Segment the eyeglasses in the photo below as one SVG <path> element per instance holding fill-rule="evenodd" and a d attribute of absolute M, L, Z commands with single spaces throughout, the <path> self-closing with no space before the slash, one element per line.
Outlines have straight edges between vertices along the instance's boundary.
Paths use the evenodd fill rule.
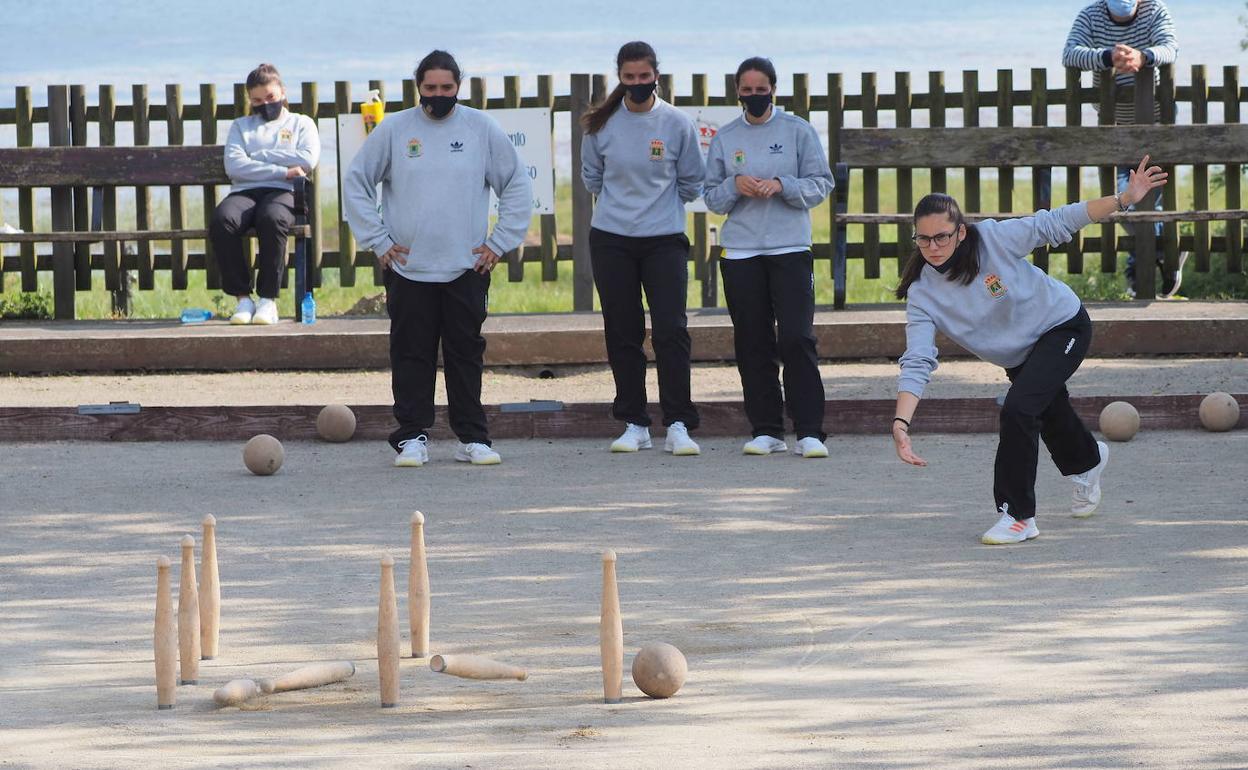
<path fill-rule="evenodd" d="M 916 235 L 912 236 L 912 240 L 919 248 L 927 248 L 934 244 L 938 247 L 943 247 L 949 244 L 956 234 L 956 230 L 937 234 L 932 236 L 922 235 Z"/>

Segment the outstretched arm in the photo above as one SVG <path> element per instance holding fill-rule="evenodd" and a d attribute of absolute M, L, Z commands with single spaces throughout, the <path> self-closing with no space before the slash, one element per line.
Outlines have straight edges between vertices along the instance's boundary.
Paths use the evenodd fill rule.
<path fill-rule="evenodd" d="M 1131 171 L 1127 188 L 1116 196 L 1107 196 L 1087 202 L 1088 214 L 1093 222 L 1102 221 L 1117 211 L 1122 210 L 1141 201 L 1151 190 L 1164 186 L 1168 180 L 1168 174 L 1159 166 L 1148 166 L 1151 157 L 1146 154 L 1136 169 Z"/>

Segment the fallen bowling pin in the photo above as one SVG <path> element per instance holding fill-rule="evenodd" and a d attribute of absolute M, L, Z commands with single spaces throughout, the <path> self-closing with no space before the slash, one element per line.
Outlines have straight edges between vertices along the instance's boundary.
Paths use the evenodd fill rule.
<path fill-rule="evenodd" d="M 434 655 L 430 660 L 430 670 L 463 678 L 482 680 L 511 679 L 524 682 L 527 678 L 527 671 L 522 668 L 502 663 L 483 657 L 471 655 Z"/>
<path fill-rule="evenodd" d="M 258 680 L 260 691 L 265 694 L 312 688 L 340 682 L 353 676 L 356 670 L 354 663 L 347 661 L 324 663 L 309 665 L 275 678 L 266 678 Z"/>
<path fill-rule="evenodd" d="M 229 682 L 214 692 L 213 701 L 219 707 L 237 706 L 261 694 L 261 690 L 257 682 L 251 679 L 237 679 Z"/>

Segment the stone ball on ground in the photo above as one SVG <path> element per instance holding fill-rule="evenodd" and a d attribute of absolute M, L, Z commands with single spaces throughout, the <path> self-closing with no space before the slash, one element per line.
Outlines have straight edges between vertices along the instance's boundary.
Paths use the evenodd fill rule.
<path fill-rule="evenodd" d="M 356 417 L 350 408 L 342 404 L 331 404 L 326 406 L 319 412 L 316 423 L 318 435 L 325 441 L 339 443 L 348 441 L 353 437 L 356 427 Z"/>
<path fill-rule="evenodd" d="M 1140 417 L 1136 408 L 1126 401 L 1114 401 L 1105 406 L 1099 417 L 1099 428 L 1103 435 L 1111 441 L 1122 442 L 1131 440 L 1136 434 L 1140 426 Z"/>
<path fill-rule="evenodd" d="M 1205 429 L 1215 432 L 1229 431 L 1237 425 L 1240 415 L 1240 407 L 1236 400 L 1227 393 L 1218 391 L 1207 395 L 1201 402 L 1199 408 L 1199 419 Z"/>
<path fill-rule="evenodd" d="M 245 465 L 253 474 L 264 476 L 271 475 L 281 468 L 284 460 L 284 448 L 279 440 L 269 434 L 259 434 L 248 441 L 244 449 L 243 456 Z"/>
<path fill-rule="evenodd" d="M 682 686 L 687 675 L 687 661 L 679 649 L 668 643 L 653 643 L 643 646 L 634 658 L 632 666 L 632 677 L 637 687 L 648 696 L 655 698 L 668 698 L 675 694 Z"/>

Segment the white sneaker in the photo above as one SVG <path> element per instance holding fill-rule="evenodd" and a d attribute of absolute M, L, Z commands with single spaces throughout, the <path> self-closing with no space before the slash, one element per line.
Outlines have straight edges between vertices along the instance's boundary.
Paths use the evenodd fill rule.
<path fill-rule="evenodd" d="M 255 304 L 251 298 L 249 297 L 240 300 L 230 319 L 230 323 L 236 325 L 246 325 L 252 323 L 256 308 Z"/>
<path fill-rule="evenodd" d="M 1083 473 L 1070 477 L 1074 482 L 1073 500 L 1071 508 L 1072 516 L 1078 518 L 1090 517 L 1096 510 L 1102 497 L 1100 480 L 1109 458 L 1109 448 L 1105 442 L 1097 441 L 1100 459 L 1097 466 Z"/>
<path fill-rule="evenodd" d="M 501 455 L 486 444 L 475 443 L 460 443 L 454 455 L 455 460 L 461 462 L 469 462 L 474 465 L 495 465 L 501 463 Z"/>
<path fill-rule="evenodd" d="M 427 436 L 418 436 L 420 437 L 399 442 L 400 452 L 394 460 L 394 467 L 420 467 L 428 461 Z"/>
<path fill-rule="evenodd" d="M 1037 537 L 1039 533 L 1035 523 L 1034 516 L 1025 520 L 1017 520 L 1007 513 L 1008 503 L 1002 505 L 1002 516 L 995 525 L 983 534 L 980 541 L 985 544 L 1008 544 L 1019 543 Z"/>
<path fill-rule="evenodd" d="M 676 456 L 693 456 L 700 455 L 700 447 L 689 435 L 686 427 L 683 422 L 677 421 L 668 426 L 665 442 L 665 451 Z"/>
<path fill-rule="evenodd" d="M 787 446 L 784 441 L 768 435 L 760 435 L 745 443 L 743 447 L 743 454 L 759 456 L 766 455 L 773 453 L 782 453 L 787 451 Z"/>
<path fill-rule="evenodd" d="M 652 449 L 652 442 L 648 427 L 628 423 L 625 432 L 611 444 L 610 451 L 616 453 L 636 452 L 642 449 Z"/>
<path fill-rule="evenodd" d="M 827 458 L 829 455 L 828 450 L 825 444 L 817 438 L 813 436 L 809 436 L 799 439 L 795 446 L 794 453 L 806 458 Z"/>
<path fill-rule="evenodd" d="M 276 324 L 278 321 L 278 310 L 275 300 L 267 298 L 261 298 L 257 304 L 252 320 L 253 324 L 267 325 Z"/>

